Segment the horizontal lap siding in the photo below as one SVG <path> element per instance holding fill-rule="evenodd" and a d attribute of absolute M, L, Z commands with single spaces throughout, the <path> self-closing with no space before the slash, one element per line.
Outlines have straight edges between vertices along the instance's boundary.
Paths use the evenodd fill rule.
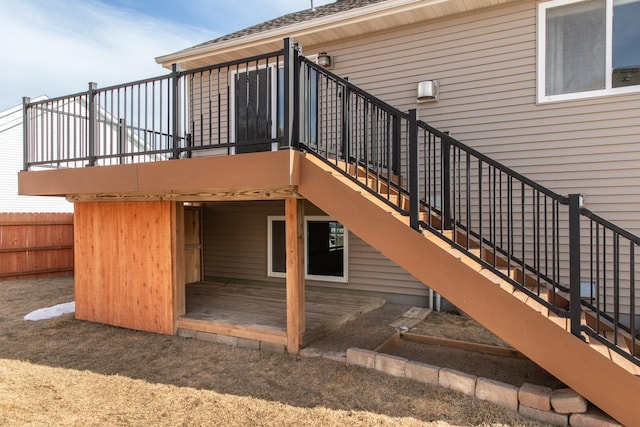
<path fill-rule="evenodd" d="M 0 112 L 0 160 L 3 164 L 0 168 L 0 213 L 29 213 L 33 212 L 48 213 L 68 213 L 73 211 L 73 205 L 61 197 L 50 197 L 24 196 L 18 195 L 18 174 L 23 168 L 23 137 L 22 110 L 2 116 L 6 112 Z"/>
<path fill-rule="evenodd" d="M 349 288 L 377 292 L 384 292 L 423 296 L 428 293 L 427 287 L 404 270 L 351 232 L 350 238 Z"/>
<path fill-rule="evenodd" d="M 587 208 L 639 234 L 640 226 L 634 213 L 640 211 L 640 119 L 640 94 L 603 97 L 585 100 L 536 104 L 536 2 L 525 1 L 513 4 L 358 38 L 320 46 L 305 46 L 306 55 L 325 50 L 333 56 L 335 65 L 332 72 L 347 77 L 354 83 L 400 109 L 418 108 L 420 118 L 439 129 L 451 132 L 452 136 L 561 194 L 577 192 L 586 194 Z M 417 82 L 436 78 L 440 83 L 440 101 L 433 103 L 416 104 Z"/>
<path fill-rule="evenodd" d="M 231 108 L 229 98 L 231 92 L 228 83 L 228 78 L 226 70 L 218 74 L 217 70 L 195 73 L 190 79 L 191 107 L 189 122 L 189 130 L 192 135 L 193 145 L 198 146 L 225 143 L 229 142 L 229 118 L 228 113 Z"/>
<path fill-rule="evenodd" d="M 284 204 L 281 200 L 272 202 L 235 202 L 208 204 L 203 208 L 204 222 L 204 270 L 205 278 L 222 278 L 252 281 L 267 281 L 284 284 L 284 279 L 267 277 L 267 217 L 271 215 L 284 215 Z M 307 284 L 327 287 L 422 296 L 428 293 L 427 287 L 352 233 L 349 236 L 349 284 L 308 280 Z M 305 207 L 305 215 L 324 215 L 317 207 L 307 203 Z"/>

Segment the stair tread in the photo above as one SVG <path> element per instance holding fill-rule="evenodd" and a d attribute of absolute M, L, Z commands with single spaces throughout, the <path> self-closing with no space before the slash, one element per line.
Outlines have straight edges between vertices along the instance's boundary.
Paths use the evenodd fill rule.
<path fill-rule="evenodd" d="M 502 285 L 502 283 L 508 283 L 489 268 L 484 268 L 478 272 L 497 285 Z M 509 285 L 511 288 L 513 291 L 513 286 Z"/>
<path fill-rule="evenodd" d="M 522 301 L 530 307 L 547 317 L 549 313 L 549 309 L 543 304 L 538 301 L 526 293 L 516 288 L 513 293 L 514 296 Z"/>
<path fill-rule="evenodd" d="M 563 329 L 567 331 L 570 331 L 570 327 L 569 320 L 568 318 L 558 316 L 557 314 L 551 311 L 549 311 L 547 318 L 554 323 L 559 326 Z"/>
<path fill-rule="evenodd" d="M 589 346 L 599 353 L 608 358 L 611 359 L 610 351 L 609 348 L 605 345 L 594 339 L 589 339 Z"/>
<path fill-rule="evenodd" d="M 590 347 L 597 351 L 601 354 L 607 357 L 615 363 L 634 375 L 640 375 L 640 367 L 608 347 L 608 346 L 602 343 L 595 339 L 590 338 L 589 343 Z M 613 342 L 613 333 L 605 333 L 606 338 Z M 618 346 L 620 347 L 624 349 L 624 347 Z"/>

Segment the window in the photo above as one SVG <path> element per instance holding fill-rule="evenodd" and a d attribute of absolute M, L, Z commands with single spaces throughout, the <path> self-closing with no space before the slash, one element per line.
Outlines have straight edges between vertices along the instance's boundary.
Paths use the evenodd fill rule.
<path fill-rule="evenodd" d="M 306 278 L 325 281 L 346 282 L 348 275 L 348 233 L 342 224 L 325 216 L 310 216 L 305 218 L 305 254 Z M 284 277 L 286 272 L 285 227 L 284 217 L 269 216 L 268 221 L 268 275 L 274 277 Z"/>
<path fill-rule="evenodd" d="M 539 4 L 538 26 L 538 101 L 547 101 L 582 98 L 592 96 L 640 91 L 640 26 L 636 23 L 640 14 L 640 0 L 554 0 Z"/>

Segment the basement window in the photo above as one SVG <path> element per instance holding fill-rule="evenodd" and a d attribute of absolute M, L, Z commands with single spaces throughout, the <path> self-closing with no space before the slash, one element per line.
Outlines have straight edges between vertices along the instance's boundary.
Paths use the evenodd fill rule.
<path fill-rule="evenodd" d="M 307 216 L 305 220 L 304 232 L 305 236 L 305 278 L 314 280 L 338 282 L 347 282 L 348 272 L 348 233 L 342 224 L 326 216 Z M 268 216 L 268 277 L 285 277 L 286 267 L 286 252 L 285 219 L 281 216 Z"/>
<path fill-rule="evenodd" d="M 538 21 L 538 101 L 570 100 L 596 96 L 640 92 L 640 27 L 637 22 L 637 18 L 640 14 L 640 0 L 555 0 L 539 4 Z"/>

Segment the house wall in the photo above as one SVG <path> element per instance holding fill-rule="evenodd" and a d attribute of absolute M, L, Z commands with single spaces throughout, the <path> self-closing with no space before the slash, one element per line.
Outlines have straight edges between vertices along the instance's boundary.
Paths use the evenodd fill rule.
<path fill-rule="evenodd" d="M 309 55 L 325 50 L 332 56 L 335 65 L 331 71 L 341 76 L 348 76 L 350 81 L 402 110 L 418 108 L 419 118 L 439 129 L 450 132 L 453 137 L 561 194 L 582 193 L 586 195 L 586 207 L 637 234 L 640 230 L 637 214 L 640 209 L 640 122 L 640 93 L 542 104 L 536 104 L 536 2 L 528 0 L 443 19 L 319 46 L 304 46 L 303 53 Z M 438 102 L 416 104 L 417 82 L 436 78 L 440 83 L 440 98 Z"/>
<path fill-rule="evenodd" d="M 181 203 L 171 202 L 88 202 L 75 204 L 74 232 L 75 238 L 75 286 L 76 318 L 96 322 L 151 332 L 174 334 L 176 312 L 180 307 L 176 269 L 180 262 L 175 262 L 178 232 L 176 215 L 180 215 Z"/>
<path fill-rule="evenodd" d="M 205 204 L 203 209 L 204 249 L 204 277 L 209 280 L 224 279 L 238 280 L 248 282 L 268 282 L 284 284 L 284 278 L 267 277 L 267 215 L 284 215 L 284 203 L 280 201 L 266 201 L 264 202 L 234 202 Z M 428 288 L 396 264 L 385 257 L 353 233 L 349 233 L 349 272 L 348 283 L 337 283 L 312 280 L 306 280 L 306 284 L 338 289 L 395 294 L 400 302 L 402 296 L 418 297 L 409 299 L 425 304 Z M 305 206 L 305 215 L 325 215 L 318 208 L 307 202 Z"/>
<path fill-rule="evenodd" d="M 18 106 L 13 108 L 0 112 L 0 212 L 18 212 L 22 213 L 33 212 L 52 212 L 56 213 L 73 212 L 73 205 L 61 197 L 42 197 L 18 196 L 18 173 L 23 167 L 23 128 L 22 107 Z"/>

